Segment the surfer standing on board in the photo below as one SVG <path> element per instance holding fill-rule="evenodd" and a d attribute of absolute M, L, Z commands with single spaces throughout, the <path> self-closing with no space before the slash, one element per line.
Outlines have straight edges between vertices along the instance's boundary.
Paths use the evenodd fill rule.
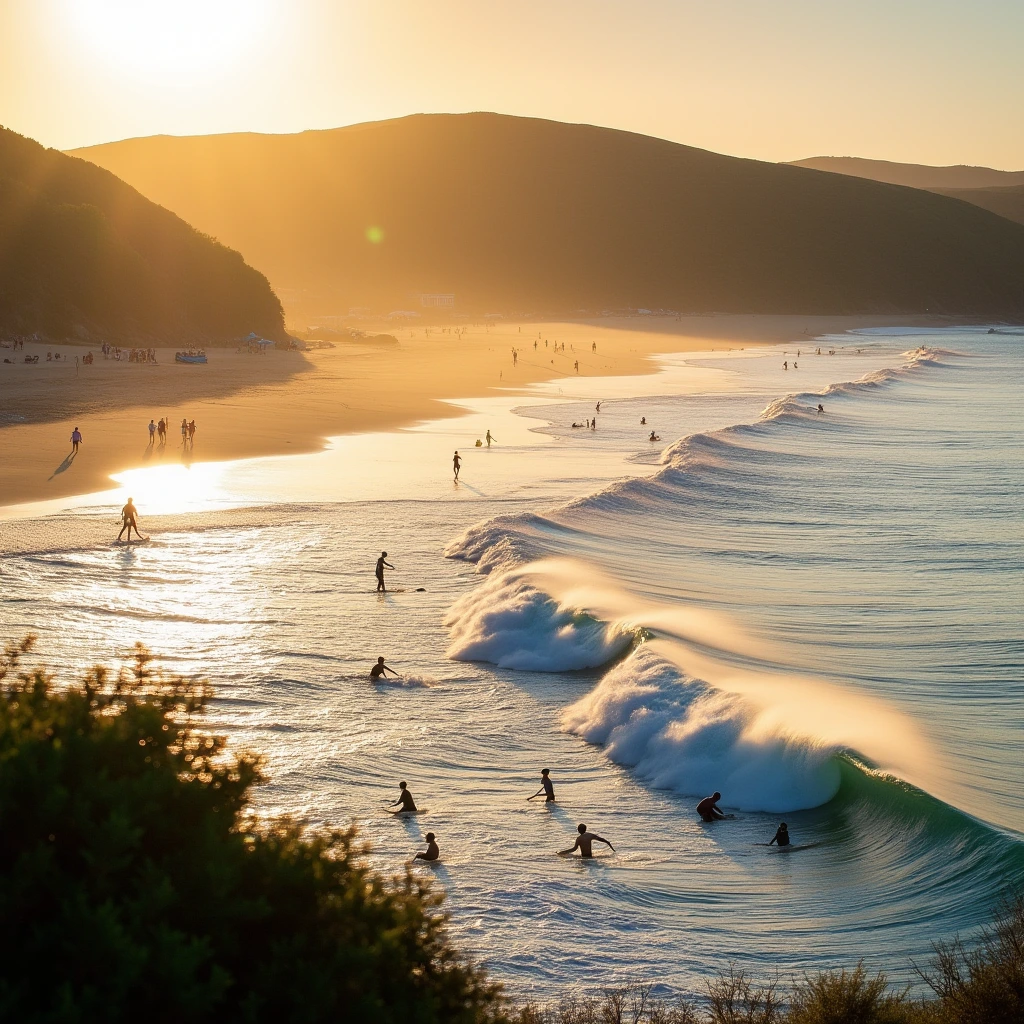
<path fill-rule="evenodd" d="M 456 481 L 458 480 L 462 461 L 457 450 L 454 453 L 453 461 L 454 477 Z"/>
<path fill-rule="evenodd" d="M 387 806 L 393 807 L 398 804 L 402 804 L 400 812 L 416 812 L 417 808 L 405 781 L 401 781 L 399 784 L 400 790 L 400 798 Z"/>
<path fill-rule="evenodd" d="M 133 499 L 129 497 L 121 512 L 123 525 L 116 540 L 120 541 L 122 535 L 127 529 L 127 541 L 130 542 L 132 529 L 134 528 L 137 538 L 141 540 L 142 536 L 138 528 L 136 517 L 137 511 L 133 503 Z"/>
<path fill-rule="evenodd" d="M 386 588 L 384 580 L 384 567 L 394 570 L 394 566 L 386 562 L 387 551 L 382 551 L 381 556 L 377 559 L 375 573 L 377 581 L 377 586 L 376 590 L 379 592 L 386 592 Z"/>
<path fill-rule="evenodd" d="M 722 820 L 727 817 L 716 804 L 721 798 L 721 794 L 717 791 L 711 796 L 705 798 L 699 802 L 696 809 L 701 818 L 706 822 L 711 822 L 717 820 Z"/>
<path fill-rule="evenodd" d="M 779 826 L 775 835 L 768 845 L 776 844 L 780 847 L 789 846 L 791 842 L 789 836 L 787 823 L 783 822 Z"/>
<path fill-rule="evenodd" d="M 559 851 L 559 855 L 567 855 L 572 853 L 579 849 L 582 858 L 589 858 L 593 857 L 592 846 L 593 842 L 605 843 L 614 853 L 614 848 L 609 841 L 593 833 L 587 832 L 587 826 L 581 823 L 578 827 L 579 834 L 573 847 L 563 851 Z"/>
<path fill-rule="evenodd" d="M 533 800 L 542 793 L 546 793 L 546 798 L 545 802 L 555 802 L 555 798 L 553 786 L 549 776 L 550 774 L 549 769 L 546 768 L 541 771 L 541 788 L 531 797 L 527 800 Z"/>

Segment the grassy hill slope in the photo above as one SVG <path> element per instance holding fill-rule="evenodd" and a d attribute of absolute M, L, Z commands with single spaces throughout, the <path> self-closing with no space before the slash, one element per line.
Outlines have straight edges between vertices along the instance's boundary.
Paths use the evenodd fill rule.
<path fill-rule="evenodd" d="M 986 167 L 965 165 L 937 166 L 910 164 L 853 157 L 815 157 L 793 162 L 789 165 L 827 171 L 928 190 L 982 189 L 1003 186 L 1024 185 L 1024 171 L 1004 171 Z"/>
<path fill-rule="evenodd" d="M 621 306 L 751 312 L 936 312 L 1011 316 L 1022 311 L 1024 228 L 970 205 L 926 192 L 808 169 L 727 157 L 649 137 L 590 126 L 481 113 L 458 115 L 425 115 L 289 136 L 239 135 L 140 138 L 75 152 L 114 171 L 145 194 L 243 253 L 294 303 L 301 292 L 304 311 L 343 312 L 349 305 L 410 306 L 419 292 L 454 292 L 462 309 L 563 312 Z"/>
<path fill-rule="evenodd" d="M 93 164 L 46 148 L 9 130 L 0 128 L 0 332 L 15 334 L 39 333 L 54 340 L 110 341 L 141 346 L 157 343 L 225 343 L 252 330 L 274 338 L 284 337 L 282 308 L 264 276 L 245 263 L 241 255 L 195 230 L 169 210 L 163 209 L 108 172 Z"/>

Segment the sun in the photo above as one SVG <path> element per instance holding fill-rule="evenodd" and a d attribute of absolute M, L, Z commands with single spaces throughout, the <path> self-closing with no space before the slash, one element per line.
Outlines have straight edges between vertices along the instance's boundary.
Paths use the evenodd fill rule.
<path fill-rule="evenodd" d="M 192 77 L 233 67 L 250 55 L 262 36 L 267 32 L 273 8 L 281 0 L 64 0 L 69 27 L 83 46 L 95 52 L 111 70 L 121 70 L 142 77 Z"/>

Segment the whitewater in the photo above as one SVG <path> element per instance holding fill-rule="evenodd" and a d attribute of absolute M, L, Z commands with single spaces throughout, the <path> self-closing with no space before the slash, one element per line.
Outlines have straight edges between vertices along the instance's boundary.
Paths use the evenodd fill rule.
<path fill-rule="evenodd" d="M 260 793 L 260 813 L 290 813 L 314 825 L 356 823 L 377 867 L 396 872 L 433 830 L 444 860 L 429 871 L 446 890 L 455 933 L 512 990 L 544 998 L 642 976 L 666 990 L 688 988 L 729 963 L 781 975 L 863 961 L 907 982 L 935 940 L 979 928 L 1008 886 L 1024 881 L 1024 642 L 1024 415 L 1024 337 L 978 329 L 869 330 L 806 342 L 793 370 L 796 346 L 668 358 L 652 377 L 557 381 L 524 399 L 487 398 L 411 431 L 337 439 L 327 453 L 131 474 L 122 482 L 145 510 L 151 545 L 111 547 L 110 522 L 125 490 L 78 500 L 69 509 L 19 508 L 1 522 L 0 640 L 37 632 L 45 662 L 64 673 L 146 642 L 169 669 L 208 675 L 217 692 L 211 727 L 267 754 L 271 783 Z M 558 857 L 581 821 L 614 842 L 617 852 L 588 863 Z M 693 812 L 696 800 L 716 789 L 735 820 L 705 826 Z M 403 778 L 425 812 L 405 821 L 386 814 Z M 386 597 L 373 594 L 372 562 L 383 547 L 397 566 Z M 366 674 L 379 653 L 402 674 L 398 681 L 373 687 Z M 763 846 L 783 819 L 801 850 L 783 854 Z M 460 486 L 439 471 L 455 446 L 468 453 Z M 526 802 L 550 767 L 558 803 Z M 489 428 L 504 444 L 488 451 L 471 446 Z M 569 427 L 597 414 L 594 432 Z"/>

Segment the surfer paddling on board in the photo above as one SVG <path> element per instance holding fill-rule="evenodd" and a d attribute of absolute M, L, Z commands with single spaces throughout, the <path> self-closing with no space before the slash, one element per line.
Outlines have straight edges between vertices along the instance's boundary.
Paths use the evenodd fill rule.
<path fill-rule="evenodd" d="M 384 656 L 379 656 L 376 665 L 373 665 L 370 671 L 370 676 L 372 680 L 377 680 L 386 673 L 390 672 L 393 676 L 397 677 L 398 673 L 386 666 Z"/>
<path fill-rule="evenodd" d="M 400 798 L 387 806 L 393 807 L 401 803 L 401 810 L 397 813 L 406 812 L 416 812 L 417 808 L 405 781 L 399 782 L 400 792 Z"/>
<path fill-rule="evenodd" d="M 775 835 L 768 845 L 776 844 L 780 847 L 790 846 L 791 842 L 788 831 L 787 823 L 782 822 L 779 826 Z"/>
<path fill-rule="evenodd" d="M 614 852 L 614 848 L 609 841 L 593 833 L 588 832 L 586 825 L 581 823 L 577 829 L 579 834 L 573 847 L 559 852 L 559 856 L 573 854 L 578 848 L 582 858 L 593 858 L 592 843 L 597 842 L 605 844 Z"/>
<path fill-rule="evenodd" d="M 454 453 L 453 460 L 454 478 L 457 482 L 458 480 L 462 461 L 457 450 Z"/>
<path fill-rule="evenodd" d="M 129 497 L 126 504 L 123 508 L 121 513 L 122 517 L 122 527 L 116 540 L 120 541 L 122 535 L 127 529 L 127 541 L 130 542 L 132 529 L 135 530 L 137 538 L 141 540 L 142 536 L 138 528 L 136 517 L 137 510 L 133 503 L 133 499 Z"/>
<path fill-rule="evenodd" d="M 532 800 L 543 793 L 547 794 L 545 802 L 555 802 L 555 798 L 553 785 L 550 779 L 550 770 L 546 768 L 541 771 L 541 788 L 532 796 L 528 800 Z"/>
<path fill-rule="evenodd" d="M 439 859 L 439 848 L 436 842 L 434 833 L 431 832 L 426 835 L 427 848 L 425 852 L 415 854 L 414 860 L 435 861 Z"/>
<path fill-rule="evenodd" d="M 711 796 L 705 798 L 699 802 L 696 809 L 701 818 L 706 822 L 725 819 L 728 816 L 716 805 L 721 798 L 720 792 L 716 792 Z"/>
<path fill-rule="evenodd" d="M 384 567 L 394 570 L 395 567 L 386 561 L 387 551 L 382 551 L 381 556 L 377 559 L 375 573 L 377 581 L 377 592 L 386 592 L 386 588 L 384 580 Z"/>

